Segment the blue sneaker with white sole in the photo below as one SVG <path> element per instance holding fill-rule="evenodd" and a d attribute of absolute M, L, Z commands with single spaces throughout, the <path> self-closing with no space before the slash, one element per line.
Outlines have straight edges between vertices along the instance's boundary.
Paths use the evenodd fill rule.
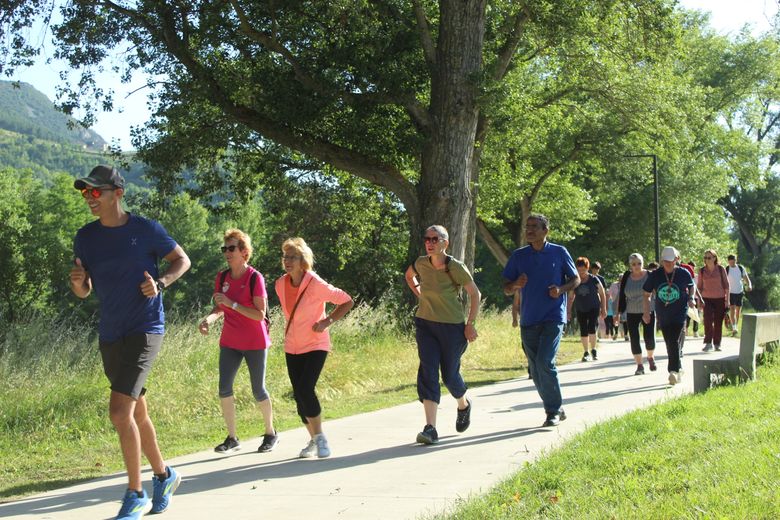
<path fill-rule="evenodd" d="M 153 493 L 151 514 L 158 514 L 166 511 L 170 504 L 171 498 L 181 482 L 181 475 L 174 469 L 170 467 L 166 467 L 168 474 L 168 478 L 161 480 L 155 476 L 152 477 L 153 485 Z"/>
<path fill-rule="evenodd" d="M 116 518 L 116 520 L 136 520 L 141 518 L 145 513 L 149 503 L 149 499 L 145 491 L 143 490 L 140 495 L 137 491 L 131 490 L 127 490 L 123 499 L 122 505 Z"/>

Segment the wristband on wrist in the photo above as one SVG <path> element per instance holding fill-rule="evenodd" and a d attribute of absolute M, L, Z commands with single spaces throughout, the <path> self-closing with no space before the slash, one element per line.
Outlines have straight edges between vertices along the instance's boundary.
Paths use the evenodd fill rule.
<path fill-rule="evenodd" d="M 234 301 L 231 306 L 231 307 L 233 310 L 237 310 L 238 304 L 238 302 Z"/>

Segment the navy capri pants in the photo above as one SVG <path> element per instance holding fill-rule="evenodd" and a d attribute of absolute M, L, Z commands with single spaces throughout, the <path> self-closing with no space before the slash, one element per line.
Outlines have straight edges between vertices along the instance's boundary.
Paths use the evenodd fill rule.
<path fill-rule="evenodd" d="M 418 397 L 420 401 L 428 400 L 440 403 L 441 391 L 439 381 L 439 370 L 441 370 L 441 377 L 450 394 L 456 399 L 462 397 L 466 393 L 467 387 L 460 373 L 461 359 L 466 350 L 468 343 L 464 335 L 465 323 L 454 324 L 429 321 L 421 318 L 415 318 L 416 330 L 416 338 L 420 363 L 418 368 L 417 385 Z"/>

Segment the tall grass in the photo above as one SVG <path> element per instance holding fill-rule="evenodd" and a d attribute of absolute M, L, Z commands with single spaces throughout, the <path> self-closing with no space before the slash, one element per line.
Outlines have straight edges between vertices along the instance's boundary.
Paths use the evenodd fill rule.
<path fill-rule="evenodd" d="M 35 317 L 8 330 L 0 346 L 0 497 L 14 497 L 123 469 L 115 432 L 107 416 L 108 386 L 103 373 L 94 330 L 68 320 L 49 321 Z M 318 389 L 326 420 L 416 400 L 417 355 L 413 334 L 402 326 L 409 318 L 395 314 L 387 307 L 375 309 L 360 305 L 332 328 L 334 351 L 327 361 Z M 218 372 L 218 329 L 205 338 L 196 330 L 197 317 L 174 317 L 168 326 L 163 348 L 147 384 L 150 410 L 166 458 L 215 446 L 225 435 L 217 394 Z M 483 313 L 478 324 L 480 340 L 469 345 L 463 361 L 463 375 L 469 385 L 474 386 L 525 375 L 525 360 L 520 351 L 517 329 L 512 329 L 510 315 L 489 310 Z M 268 358 L 267 385 L 273 398 L 276 428 L 281 431 L 300 426 L 286 372 L 282 341 L 284 319 L 272 314 L 272 346 Z M 262 434 L 262 421 L 253 399 L 246 369 L 241 369 L 235 383 L 239 437 L 253 437 Z M 579 356 L 577 339 L 562 344 L 560 359 L 563 364 Z"/>

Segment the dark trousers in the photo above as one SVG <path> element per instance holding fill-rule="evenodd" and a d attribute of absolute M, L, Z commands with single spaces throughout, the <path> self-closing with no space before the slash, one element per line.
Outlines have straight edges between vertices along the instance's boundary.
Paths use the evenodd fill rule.
<path fill-rule="evenodd" d="M 461 359 L 466 350 L 468 343 L 464 335 L 465 323 L 456 324 L 436 322 L 419 318 L 415 318 L 419 362 L 417 381 L 418 397 L 420 401 L 427 400 L 439 403 L 441 396 L 439 378 L 440 370 L 442 381 L 452 396 L 457 399 L 462 397 L 466 393 L 467 387 L 460 373 Z"/>
<path fill-rule="evenodd" d="M 639 333 L 640 322 L 646 350 L 652 352 L 655 348 L 655 313 L 650 313 L 651 321 L 648 325 L 643 322 L 641 313 L 627 313 L 627 322 L 632 354 L 639 355 L 642 353 Z"/>
<path fill-rule="evenodd" d="M 308 423 L 307 417 L 318 417 L 321 412 L 321 407 L 315 392 L 316 385 L 327 358 L 328 352 L 323 350 L 315 350 L 301 354 L 294 354 L 286 353 L 287 371 L 292 386 L 298 414 L 304 424 Z"/>
<path fill-rule="evenodd" d="M 723 323 L 726 311 L 725 302 L 724 298 L 705 298 L 703 315 L 705 336 L 704 337 L 704 342 L 719 345 L 721 344 Z"/>
<path fill-rule="evenodd" d="M 682 323 L 662 323 L 661 329 L 666 346 L 668 357 L 668 372 L 680 372 L 684 337 L 684 322 Z"/>

